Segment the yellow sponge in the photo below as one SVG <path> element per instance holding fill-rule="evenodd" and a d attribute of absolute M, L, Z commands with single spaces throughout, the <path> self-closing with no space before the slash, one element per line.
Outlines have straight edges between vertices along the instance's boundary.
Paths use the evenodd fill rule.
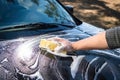
<path fill-rule="evenodd" d="M 54 52 L 55 52 L 55 48 L 60 47 L 58 46 L 62 46 L 60 44 L 54 41 L 45 39 L 41 39 L 39 47 L 42 48 L 48 49 Z M 65 54 L 68 52 L 64 51 L 59 52 Z"/>
<path fill-rule="evenodd" d="M 53 50 L 58 46 L 58 42 L 57 44 L 56 42 L 44 39 L 41 39 L 40 44 L 40 48 L 43 48 L 50 49 L 51 51 L 55 51 Z"/>

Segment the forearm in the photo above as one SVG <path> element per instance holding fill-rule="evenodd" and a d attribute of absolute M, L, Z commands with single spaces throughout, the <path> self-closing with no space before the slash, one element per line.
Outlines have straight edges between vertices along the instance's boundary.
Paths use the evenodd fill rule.
<path fill-rule="evenodd" d="M 68 51 L 77 50 L 84 50 L 99 49 L 108 49 L 108 48 L 112 49 L 116 48 L 120 48 L 120 27 L 117 27 L 117 28 L 106 30 L 108 31 L 102 32 L 100 33 L 90 37 L 74 42 L 71 42 L 67 40 L 60 38 L 54 39 L 57 41 L 63 44 L 64 44 L 64 50 Z"/>
<path fill-rule="evenodd" d="M 73 42 L 72 45 L 73 49 L 76 50 L 85 50 L 98 49 L 104 49 L 108 48 L 108 45 L 106 39 L 106 35 L 105 37 L 106 33 L 104 32 L 102 32 L 98 34 L 84 39 L 80 40 L 76 42 Z"/>

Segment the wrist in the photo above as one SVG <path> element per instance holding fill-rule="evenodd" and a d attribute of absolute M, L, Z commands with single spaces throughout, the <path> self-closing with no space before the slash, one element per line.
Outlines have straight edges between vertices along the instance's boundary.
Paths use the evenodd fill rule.
<path fill-rule="evenodd" d="M 87 46 L 85 42 L 83 40 L 79 40 L 81 41 L 72 42 L 72 46 L 73 50 L 86 50 Z"/>
<path fill-rule="evenodd" d="M 76 47 L 76 45 L 75 47 L 76 42 L 72 42 L 71 45 L 73 51 L 78 49 Z"/>

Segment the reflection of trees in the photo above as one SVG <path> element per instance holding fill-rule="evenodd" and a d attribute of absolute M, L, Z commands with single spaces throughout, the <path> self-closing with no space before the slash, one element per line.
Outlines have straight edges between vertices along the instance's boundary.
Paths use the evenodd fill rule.
<path fill-rule="evenodd" d="M 57 5 L 55 1 L 51 1 L 47 0 L 48 4 L 46 6 L 45 12 L 48 16 L 49 17 L 54 18 L 56 22 L 59 22 L 64 23 L 64 22 L 69 20 L 67 19 L 66 18 L 68 17 L 66 13 L 65 15 L 65 12 L 62 10 L 61 9 L 59 6 L 60 5 Z"/>
<path fill-rule="evenodd" d="M 55 4 L 54 1 L 52 2 L 48 0 L 49 3 L 46 5 L 46 8 L 45 13 L 50 17 L 54 17 L 56 20 L 57 21 L 59 17 L 59 13 L 58 12 L 57 7 L 55 7 L 56 2 Z"/>

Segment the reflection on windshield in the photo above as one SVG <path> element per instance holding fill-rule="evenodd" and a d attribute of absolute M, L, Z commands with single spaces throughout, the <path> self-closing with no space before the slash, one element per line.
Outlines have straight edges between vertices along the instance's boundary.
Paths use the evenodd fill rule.
<path fill-rule="evenodd" d="M 46 5 L 46 9 L 45 12 L 49 17 L 53 18 L 56 22 L 67 23 L 68 22 L 68 20 L 71 21 L 73 20 L 69 17 L 70 18 L 66 17 L 65 17 L 70 15 L 64 14 L 64 11 L 61 11 L 61 7 L 58 8 L 58 7 L 56 7 L 57 5 L 56 2 L 50 2 L 50 1 L 48 1 L 49 2 L 48 5 Z M 62 15 L 61 14 L 62 14 Z M 68 19 L 67 19 L 68 18 Z M 70 20 L 69 19 L 70 19 Z"/>
<path fill-rule="evenodd" d="M 35 23 L 42 22 L 47 23 L 51 23 L 68 24 L 69 23 L 73 24 L 74 22 L 68 13 L 58 4 L 56 0 L 0 0 L 0 5 L 1 9 L 0 14 L 0 28 L 1 28 L 5 26 L 17 25 Z"/>

